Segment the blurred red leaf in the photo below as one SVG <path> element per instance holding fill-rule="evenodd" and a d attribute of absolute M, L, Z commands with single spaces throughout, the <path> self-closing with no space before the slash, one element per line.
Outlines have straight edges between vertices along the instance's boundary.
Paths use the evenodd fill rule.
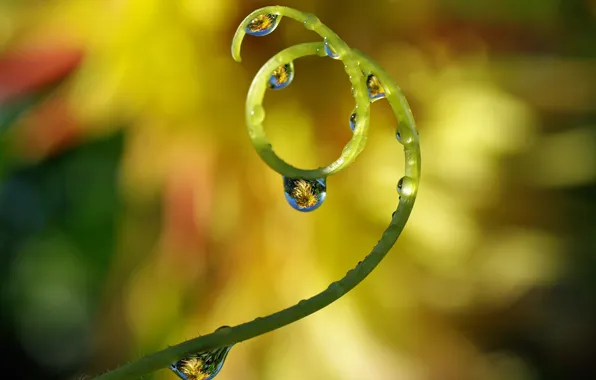
<path fill-rule="evenodd" d="M 42 103 L 31 113 L 23 119 L 23 124 L 18 133 L 18 143 L 19 148 L 25 156 L 34 157 L 43 157 L 55 154 L 73 145 L 80 136 L 80 128 L 66 100 L 61 97 L 54 97 Z"/>
<path fill-rule="evenodd" d="M 37 91 L 48 85 L 62 80 L 78 67 L 83 57 L 82 50 L 74 48 L 38 48 L 8 52 L 0 57 L 0 104 L 25 94 Z"/>

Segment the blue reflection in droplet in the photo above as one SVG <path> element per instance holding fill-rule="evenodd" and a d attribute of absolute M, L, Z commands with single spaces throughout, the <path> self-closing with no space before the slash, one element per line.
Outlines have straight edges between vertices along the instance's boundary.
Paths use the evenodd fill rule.
<path fill-rule="evenodd" d="M 284 186 L 284 191 L 287 202 L 295 209 L 302 212 L 306 212 L 314 210 L 321 206 L 326 197 L 326 179 L 324 178 L 312 180 L 284 177 L 283 176 Z"/>
<path fill-rule="evenodd" d="M 272 89 L 282 89 L 288 86 L 292 81 L 294 77 L 294 66 L 292 62 L 281 66 L 274 71 L 271 76 L 269 80 L 269 87 Z"/>
<path fill-rule="evenodd" d="M 332 58 L 335 59 L 339 59 L 340 57 L 330 45 L 326 37 L 324 39 L 324 49 L 327 55 Z"/>
<path fill-rule="evenodd" d="M 193 380 L 197 379 L 212 380 L 219 373 L 232 346 L 228 346 L 191 355 L 178 361 L 170 366 L 170 369 L 179 377 L 184 380 Z"/>
<path fill-rule="evenodd" d="M 247 34 L 255 36 L 264 36 L 269 34 L 273 32 L 279 23 L 279 19 L 278 15 L 272 14 L 264 14 L 256 17 L 250 21 L 247 25 L 245 30 Z"/>
<path fill-rule="evenodd" d="M 356 110 L 354 110 L 350 116 L 349 123 L 351 130 L 354 131 L 356 127 Z"/>
<path fill-rule="evenodd" d="M 366 81 L 369 97 L 372 102 L 379 99 L 385 98 L 386 94 L 384 89 L 382 85 L 378 79 L 374 74 L 370 74 L 367 78 L 367 83 Z"/>

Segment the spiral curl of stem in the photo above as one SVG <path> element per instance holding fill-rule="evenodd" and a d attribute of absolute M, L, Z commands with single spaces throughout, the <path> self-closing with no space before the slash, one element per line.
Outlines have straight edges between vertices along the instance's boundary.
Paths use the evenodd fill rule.
<path fill-rule="evenodd" d="M 341 279 L 333 283 L 325 290 L 284 310 L 232 327 L 221 328 L 210 334 L 198 337 L 168 348 L 125 365 L 97 377 L 96 380 L 128 380 L 137 379 L 159 369 L 168 367 L 173 363 L 190 355 L 233 345 L 272 331 L 297 321 L 331 304 L 359 284 L 375 269 L 395 243 L 403 230 L 411 213 L 417 194 L 421 165 L 421 158 L 418 134 L 410 107 L 402 91 L 376 62 L 358 50 L 352 49 L 314 15 L 283 6 L 269 6 L 254 11 L 243 20 L 237 30 L 232 43 L 232 56 L 236 61 L 241 62 L 240 47 L 250 22 L 263 15 L 275 15 L 278 23 L 284 16 L 302 23 L 307 29 L 315 31 L 333 49 L 334 57 L 342 60 L 354 89 L 353 94 L 356 104 L 356 110 L 354 134 L 338 159 L 327 167 L 313 170 L 298 169 L 280 159 L 273 151 L 265 135 L 263 128 L 264 112 L 262 104 L 268 81 L 277 68 L 298 58 L 310 55 L 326 56 L 324 41 L 295 45 L 280 52 L 267 61 L 256 75 L 249 90 L 246 105 L 246 119 L 249 135 L 260 157 L 275 171 L 285 176 L 310 180 L 329 176 L 345 168 L 352 163 L 365 146 L 369 124 L 370 100 L 367 90 L 367 80 L 371 74 L 376 76 L 398 121 L 397 137 L 404 148 L 405 160 L 405 175 L 398 183 L 399 203 L 390 223 L 371 252 Z"/>

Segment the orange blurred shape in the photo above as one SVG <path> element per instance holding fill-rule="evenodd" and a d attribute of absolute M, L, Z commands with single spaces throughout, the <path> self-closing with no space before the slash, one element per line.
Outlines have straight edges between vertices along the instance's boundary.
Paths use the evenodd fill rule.
<path fill-rule="evenodd" d="M 26 116 L 17 131 L 17 146 L 22 155 L 31 158 L 39 158 L 58 153 L 64 149 L 74 145 L 81 131 L 69 107 L 67 100 L 61 97 L 52 97 L 39 105 L 33 112 Z"/>
<path fill-rule="evenodd" d="M 7 52 L 0 56 L 0 105 L 8 100 L 22 96 L 28 93 L 34 92 L 63 79 L 75 69 L 78 67 L 83 57 L 81 49 L 61 47 L 41 47 L 22 50 Z"/>
<path fill-rule="evenodd" d="M 191 148 L 179 146 L 177 160 L 174 161 L 166 179 L 164 199 L 164 234 L 166 246 L 181 255 L 177 260 L 183 260 L 179 264 L 188 260 L 194 260 L 197 254 L 203 251 L 207 242 L 206 234 L 211 216 L 211 203 L 213 198 L 214 182 L 212 157 L 207 153 L 198 153 L 192 152 Z"/>

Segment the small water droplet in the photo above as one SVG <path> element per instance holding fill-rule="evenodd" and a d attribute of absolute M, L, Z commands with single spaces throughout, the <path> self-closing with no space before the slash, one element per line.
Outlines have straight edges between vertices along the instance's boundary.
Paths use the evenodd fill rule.
<path fill-rule="evenodd" d="M 265 117 L 265 112 L 264 107 L 260 106 L 262 105 L 256 105 L 251 111 L 251 115 L 250 119 L 253 124 L 257 124 L 262 123 Z"/>
<path fill-rule="evenodd" d="M 407 176 L 403 176 L 399 181 L 397 186 L 397 190 L 400 196 L 407 196 L 411 195 L 414 191 L 414 183 L 413 179 Z"/>
<path fill-rule="evenodd" d="M 249 21 L 245 29 L 246 33 L 255 36 L 263 36 L 267 35 L 271 33 L 275 30 L 279 23 L 279 16 L 275 14 L 262 14 Z"/>
<path fill-rule="evenodd" d="M 228 346 L 202 352 L 196 354 L 192 354 L 170 365 L 170 369 L 179 377 L 184 380 L 194 380 L 198 379 L 205 380 L 211 380 L 219 373 L 232 346 Z"/>
<path fill-rule="evenodd" d="M 299 211 L 306 212 L 314 210 L 321 206 L 326 196 L 326 179 L 324 178 L 314 180 L 310 180 L 295 178 L 284 177 L 283 176 L 284 187 L 284 191 L 286 199 L 293 208 Z"/>
<path fill-rule="evenodd" d="M 356 118 L 357 114 L 356 113 L 356 109 L 354 109 L 354 110 L 350 116 L 349 123 L 351 130 L 354 131 L 356 126 Z"/>
<path fill-rule="evenodd" d="M 328 288 L 329 290 L 339 294 L 343 292 L 344 291 L 343 287 L 338 283 L 340 282 L 333 282 Z"/>
<path fill-rule="evenodd" d="M 378 79 L 374 74 L 370 74 L 367 78 L 366 85 L 367 83 L 368 92 L 371 103 L 386 96 L 385 91 L 382 85 Z"/>
<path fill-rule="evenodd" d="M 335 59 L 339 59 L 340 58 L 339 54 L 337 54 L 335 50 L 331 45 L 326 37 L 324 39 L 324 48 L 327 55 L 328 56 L 331 58 Z M 347 64 L 345 67 L 347 68 Z"/>
<path fill-rule="evenodd" d="M 231 327 L 227 325 L 224 325 L 219 327 L 214 331 L 216 332 L 229 330 Z"/>
<path fill-rule="evenodd" d="M 304 21 L 304 25 L 307 30 L 313 30 L 322 23 L 320 21 L 316 16 L 312 14 L 308 14 L 306 17 L 306 20 Z"/>
<path fill-rule="evenodd" d="M 411 142 L 412 140 L 411 135 L 408 133 L 405 134 L 405 136 L 402 136 L 401 131 L 400 133 L 399 128 L 396 132 L 396 137 L 399 142 L 403 144 L 407 144 Z"/>
<path fill-rule="evenodd" d="M 282 89 L 288 86 L 292 81 L 294 77 L 294 65 L 292 61 L 279 67 L 273 72 L 269 80 L 269 87 L 272 89 Z"/>

